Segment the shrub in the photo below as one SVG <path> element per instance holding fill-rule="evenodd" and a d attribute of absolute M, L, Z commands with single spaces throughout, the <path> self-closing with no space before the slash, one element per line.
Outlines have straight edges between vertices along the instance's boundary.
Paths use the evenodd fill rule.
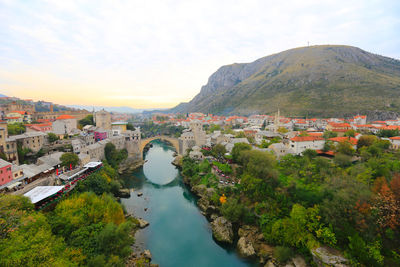
<path fill-rule="evenodd" d="M 277 246 L 274 250 L 274 256 L 279 262 L 283 264 L 287 262 L 288 260 L 294 256 L 293 250 L 291 248 L 287 247 Z"/>

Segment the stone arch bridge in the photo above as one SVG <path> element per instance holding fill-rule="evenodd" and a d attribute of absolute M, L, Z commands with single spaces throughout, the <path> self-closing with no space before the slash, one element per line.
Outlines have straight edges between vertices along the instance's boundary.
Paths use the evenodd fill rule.
<path fill-rule="evenodd" d="M 163 136 L 158 136 L 142 139 L 141 138 L 140 152 L 143 153 L 143 151 L 146 145 L 150 143 L 151 141 L 156 140 L 166 141 L 170 143 L 175 149 L 178 154 L 179 154 L 179 143 L 178 139 L 173 137 L 167 136 L 161 135 Z"/>

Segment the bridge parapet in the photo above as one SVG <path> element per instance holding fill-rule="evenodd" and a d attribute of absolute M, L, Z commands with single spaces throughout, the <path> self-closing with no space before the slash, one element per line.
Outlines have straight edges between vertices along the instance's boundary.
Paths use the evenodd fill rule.
<path fill-rule="evenodd" d="M 157 136 L 148 138 L 144 139 L 141 139 L 141 141 L 140 152 L 143 153 L 143 151 L 146 145 L 152 141 L 155 140 L 163 140 L 167 141 L 172 144 L 178 154 L 179 152 L 179 140 L 176 138 L 168 136 Z"/>

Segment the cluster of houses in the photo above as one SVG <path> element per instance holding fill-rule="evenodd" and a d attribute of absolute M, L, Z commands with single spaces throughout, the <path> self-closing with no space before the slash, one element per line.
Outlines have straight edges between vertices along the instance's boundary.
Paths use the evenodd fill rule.
<path fill-rule="evenodd" d="M 274 140 L 268 147 L 261 149 L 273 152 L 279 158 L 288 154 L 301 155 L 306 149 L 311 149 L 322 155 L 329 156 L 334 156 L 333 151 L 328 151 L 324 150 L 325 143 L 328 141 L 334 144 L 345 142 L 349 142 L 355 149 L 358 140 L 362 135 L 362 133 L 375 134 L 382 130 L 400 130 L 400 120 L 375 121 L 367 123 L 367 117 L 364 115 L 358 115 L 348 119 L 340 118 L 318 119 L 314 118 L 308 119 L 289 118 L 280 116 L 279 111 L 275 116 L 261 115 L 253 115 L 247 118 L 235 116 L 227 117 L 207 115 L 200 113 L 188 114 L 185 119 L 175 119 L 172 114 L 170 120 L 177 125 L 181 125 L 187 127 L 179 139 L 181 154 L 190 151 L 189 155 L 195 159 L 202 159 L 200 148 L 211 147 L 217 144 L 221 144 L 225 146 L 227 152 L 230 153 L 235 143 L 245 143 L 250 144 L 250 139 L 257 150 L 263 142 L 267 142 Z M 235 126 L 229 134 L 219 130 L 208 134 L 204 131 L 202 125 L 211 124 Z M 396 149 L 400 148 L 400 136 L 386 138 L 392 143 L 392 148 Z M 323 135 L 325 131 L 333 132 L 336 137 L 326 139 Z M 354 130 L 354 136 L 344 136 L 350 130 Z"/>
<path fill-rule="evenodd" d="M 8 124 L 6 121 L 0 121 L 0 151 L 2 159 L 0 159 L 0 191 L 21 188 L 38 180 L 46 180 L 49 185 L 49 179 L 53 179 L 60 175 L 63 171 L 68 171 L 68 167 L 61 167 L 61 157 L 64 152 L 60 151 L 59 147 L 68 147 L 68 152 L 72 152 L 78 155 L 79 159 L 79 167 L 83 167 L 90 162 L 99 162 L 105 158 L 104 149 L 107 143 L 111 143 L 115 145 L 116 149 L 126 149 L 130 158 L 137 160 L 142 159 L 141 146 L 141 137 L 140 128 L 133 130 L 127 130 L 127 122 L 122 121 L 112 122 L 112 116 L 108 111 L 101 110 L 93 114 L 94 116 L 95 125 L 86 125 L 82 129 L 78 129 L 77 124 L 77 118 L 68 114 L 62 114 L 50 122 L 52 123 L 27 124 L 25 133 L 9 136 L 7 128 Z M 35 155 L 41 154 L 37 158 L 35 163 L 25 164 L 18 157 L 18 150 L 28 151 L 28 155 Z M 59 139 L 55 141 L 49 141 L 49 133 L 56 135 Z"/>

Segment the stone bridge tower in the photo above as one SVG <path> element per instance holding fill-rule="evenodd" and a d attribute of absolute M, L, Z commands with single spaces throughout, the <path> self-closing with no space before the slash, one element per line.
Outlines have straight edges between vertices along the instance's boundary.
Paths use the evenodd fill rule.
<path fill-rule="evenodd" d="M 132 131 L 125 131 L 121 134 L 124 136 L 125 140 L 125 146 L 127 150 L 129 158 L 133 158 L 137 160 L 141 160 L 143 155 L 142 156 L 141 147 L 141 135 L 140 128 L 136 128 L 136 130 Z"/>
<path fill-rule="evenodd" d="M 103 109 L 104 110 L 102 110 L 95 112 L 94 117 L 94 119 L 96 126 L 104 130 L 111 130 L 111 113 L 108 112 Z"/>

